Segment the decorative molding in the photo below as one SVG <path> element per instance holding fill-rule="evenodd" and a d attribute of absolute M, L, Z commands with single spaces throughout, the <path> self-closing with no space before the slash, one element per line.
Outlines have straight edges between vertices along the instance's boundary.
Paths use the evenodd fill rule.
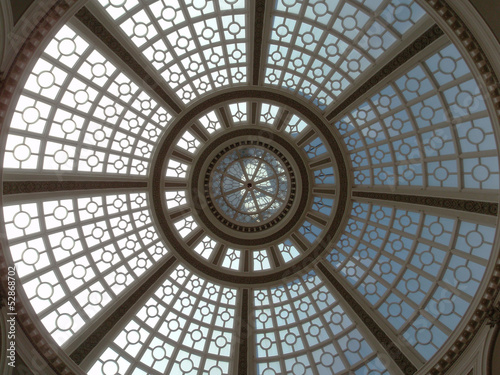
<path fill-rule="evenodd" d="M 498 351 L 500 348 L 498 344 L 498 339 L 500 332 L 500 325 L 496 325 L 491 336 L 490 344 L 488 350 L 487 358 L 486 363 L 486 371 L 485 375 L 498 375 L 493 373 L 493 365 L 494 359 L 498 355 Z M 499 366 L 495 366 L 495 370 L 497 370 Z M 495 365 L 496 363 L 496 358 L 495 360 Z"/>
<path fill-rule="evenodd" d="M 1 82 L 0 89 L 0 125 L 4 124 L 7 113 L 12 101 L 16 88 L 23 78 L 23 74 L 30 61 L 34 56 L 39 46 L 47 36 L 54 26 L 79 0 L 56 0 L 51 8 L 42 16 L 40 14 L 40 21 L 33 27 L 33 31 L 28 35 L 24 43 L 18 52 L 13 62 L 10 67 L 6 76 Z"/>
<path fill-rule="evenodd" d="M 255 140 L 238 141 L 231 145 L 226 147 L 218 153 L 209 165 L 205 174 L 203 190 L 208 207 L 214 216 L 222 223 L 233 230 L 249 233 L 255 233 L 272 228 L 281 221 L 290 210 L 297 191 L 296 185 L 297 183 L 293 169 L 290 163 L 278 149 L 261 141 Z M 228 152 L 242 145 L 262 147 L 270 151 L 281 160 L 288 172 L 290 185 L 289 192 L 290 190 L 289 199 L 284 204 L 284 206 L 278 214 L 271 220 L 267 221 L 261 225 L 250 225 L 238 224 L 226 218 L 217 208 L 211 197 L 210 186 L 211 174 L 218 161 Z M 193 177 L 197 177 L 196 172 Z M 204 161 L 201 157 L 200 161 Z M 196 193 L 193 188 L 193 193 Z"/>
<path fill-rule="evenodd" d="M 276 90 L 252 88 L 232 88 L 213 95 L 204 101 L 197 102 L 182 114 L 163 136 L 154 159 L 151 179 L 153 208 L 158 222 L 158 226 L 163 238 L 180 257 L 207 276 L 226 282 L 243 285 L 257 285 L 281 280 L 299 272 L 320 257 L 331 242 L 336 236 L 345 216 L 350 196 L 347 169 L 343 154 L 326 121 L 306 104 Z M 193 254 L 192 249 L 186 247 L 185 242 L 180 240 L 176 230 L 164 212 L 164 174 L 163 166 L 169 155 L 179 134 L 202 113 L 212 108 L 222 108 L 221 104 L 242 99 L 251 101 L 256 98 L 280 104 L 295 110 L 316 127 L 325 139 L 336 163 L 338 176 L 337 181 L 337 203 L 336 211 L 319 239 L 294 263 L 284 265 L 279 269 L 263 273 L 241 273 L 216 267 L 203 261 Z M 223 144 L 233 141 L 236 136 L 257 136 L 263 139 L 271 139 L 289 153 L 298 166 L 295 172 L 296 178 L 309 174 L 296 147 L 272 132 L 259 128 L 235 127 L 235 130 L 226 131 L 207 145 L 199 154 L 189 175 L 201 177 L 191 178 L 190 191 L 193 206 L 199 218 L 212 233 L 230 243 L 248 245 L 248 239 L 242 238 L 241 233 L 227 233 L 213 224 L 205 213 L 198 192 L 204 180 L 204 172 L 201 165 L 212 158 L 209 156 Z M 299 204 L 298 208 L 293 208 L 294 215 L 290 217 L 284 225 L 266 237 L 261 236 L 254 237 L 251 242 L 253 246 L 267 245 L 291 233 L 298 220 L 294 218 L 305 216 L 305 209 L 309 196 L 309 182 L 304 182 L 302 191 L 293 204 Z"/>
<path fill-rule="evenodd" d="M 451 7 L 445 0 L 421 0 L 426 2 L 434 11 L 449 27 L 455 34 L 473 61 L 487 89 L 497 116 L 500 121 L 500 83 L 491 64 L 488 60 L 487 56 L 472 33 L 463 21 Z M 482 297 L 475 312 L 455 342 L 430 372 L 431 375 L 444 375 L 457 358 L 462 354 L 470 343 L 481 326 L 481 322 L 484 318 L 487 310 L 491 305 L 498 295 L 500 290 L 500 258 L 495 260 L 496 265 L 485 292 Z"/>
<path fill-rule="evenodd" d="M 227 242 L 244 246 L 248 245 L 248 238 L 243 238 L 236 228 L 227 226 L 231 231 L 221 229 L 213 223 L 212 216 L 213 212 L 205 201 L 207 194 L 203 194 L 204 199 L 200 199 L 200 192 L 204 190 L 207 183 L 205 174 L 202 168 L 204 164 L 215 151 L 219 150 L 222 144 L 239 137 L 253 140 L 256 138 L 269 140 L 278 145 L 282 151 L 287 151 L 289 155 L 295 162 L 297 168 L 293 172 L 296 180 L 300 180 L 302 189 L 299 194 L 295 194 L 294 200 L 287 203 L 297 206 L 292 209 L 294 215 L 283 219 L 287 221 L 285 225 L 281 225 L 279 230 L 272 233 L 261 231 L 260 235 L 252 240 L 252 244 L 264 246 L 283 236 L 295 226 L 305 210 L 309 195 L 310 183 L 306 166 L 294 146 L 284 138 L 273 133 L 262 130 L 257 127 L 236 127 L 235 130 L 225 132 L 220 136 L 212 140 L 202 152 L 198 155 L 191 172 L 190 194 L 191 200 L 200 220 L 204 223 L 205 227 L 217 236 Z M 153 199 L 161 199 L 162 193 L 157 194 L 156 185 L 153 179 Z M 158 217 L 162 217 L 162 207 L 154 205 Z M 177 136 L 170 134 L 167 138 L 168 142 Z M 155 173 L 162 173 L 160 167 L 155 167 Z M 158 158 L 160 165 L 167 156 Z M 172 240 L 173 232 L 166 237 Z M 167 228 L 163 224 L 161 228 Z M 183 131 L 181 127 L 178 131 Z"/>
<path fill-rule="evenodd" d="M 490 202 L 466 200 L 450 198 L 422 196 L 401 194 L 360 191 L 353 191 L 352 193 L 353 197 L 368 198 L 366 199 L 385 200 L 413 204 L 423 206 L 428 206 L 462 211 L 487 215 L 498 216 L 498 203 Z"/>
<path fill-rule="evenodd" d="M 204 192 L 205 178 L 202 168 L 207 160 L 211 160 L 208 156 L 220 150 L 222 144 L 235 139 L 245 138 L 250 140 L 257 135 L 261 139 L 269 139 L 286 150 L 294 161 L 297 168 L 294 172 L 296 179 L 300 179 L 303 185 L 300 193 L 295 196 L 292 209 L 293 216 L 285 217 L 286 222 L 280 222 L 280 230 L 269 233 L 262 231 L 250 241 L 252 245 L 265 245 L 283 236 L 293 230 L 299 220 L 304 214 L 309 195 L 309 181 L 306 166 L 293 146 L 281 137 L 258 128 L 238 127 L 223 133 L 212 141 L 197 157 L 197 161 L 191 171 L 190 195 L 193 207 L 205 228 L 228 243 L 235 243 L 245 246 L 249 244 L 249 240 L 237 232 L 231 232 L 233 228 L 221 229 L 215 225 L 210 207 L 204 202 L 205 194 L 198 194 Z M 271 273 L 257 274 L 250 273 L 238 274 L 219 267 L 219 260 L 217 256 L 211 265 L 193 255 L 193 251 L 185 246 L 175 235 L 175 229 L 168 220 L 161 203 L 164 195 L 161 189 L 163 171 L 159 167 L 154 170 L 158 172 L 158 180 L 153 179 L 153 206 L 160 224 L 159 227 L 172 247 L 183 259 L 206 275 L 220 280 L 245 285 L 262 283 L 279 280 L 303 268 L 317 256 L 305 257 L 302 264 L 291 266 L 282 263 L 280 268 Z M 329 241 L 325 240 L 317 245 L 311 252 L 318 251 L 314 254 L 320 254 Z M 160 153 L 157 160 L 159 164 L 167 157 Z M 176 139 L 175 135 L 170 134 L 166 137 L 166 141 Z M 336 229 L 333 225 L 340 225 L 340 218 L 338 224 L 333 223 L 331 232 L 335 233 Z M 342 208 L 337 215 L 342 217 L 343 212 Z M 325 230 L 325 235 L 329 240 L 330 236 Z M 188 117 L 186 123 L 191 122 Z M 160 185 L 155 184 L 156 180 Z"/>
<path fill-rule="evenodd" d="M 10 106 L 15 99 L 14 94 L 18 85 L 23 79 L 23 75 L 30 61 L 34 56 L 38 48 L 53 28 L 64 15 L 71 10 L 78 0 L 57 0 L 35 26 L 18 52 L 12 63 L 8 72 L 0 87 L 0 127 L 6 128 L 5 123 L 6 117 Z M 30 314 L 24 306 L 24 301 L 19 298 L 16 301 L 17 320 L 21 329 L 50 368 L 57 374 L 72 375 L 77 375 L 67 363 L 72 362 L 49 335 L 48 339 L 38 328 L 34 323 Z M 5 249 L 0 245 L 0 275 L 7 275 L 8 266 L 4 254 Z M 7 286 L 6 279 L 2 276 L 1 283 L 1 287 L 5 293 Z M 3 156 L 0 161 L 3 165 Z"/>
<path fill-rule="evenodd" d="M 488 60 L 487 56 L 473 34 L 467 27 L 463 21 L 447 2 L 442 0 L 422 0 L 430 6 L 445 22 L 459 39 L 462 45 L 466 50 L 473 61 L 474 61 L 475 67 L 481 75 L 490 96 L 496 112 L 496 116 L 500 118 L 500 83 L 491 64 Z"/>
<path fill-rule="evenodd" d="M 354 311 L 360 319 L 375 337 L 386 351 L 387 353 L 403 372 L 406 375 L 411 375 L 417 372 L 417 369 L 403 353 L 399 348 L 376 322 L 365 310 L 341 283 L 337 279 L 331 271 L 321 262 L 316 265 L 330 283 L 338 292 Z"/>
<path fill-rule="evenodd" d="M 343 101 L 326 116 L 327 121 L 332 120 L 346 109 L 358 99 L 404 63 L 422 51 L 443 35 L 445 34 L 438 25 L 434 25 L 430 28 L 419 37 L 409 46 L 402 51 L 394 58 L 374 74 L 352 94 Z"/>
<path fill-rule="evenodd" d="M 495 299 L 499 292 L 500 278 L 500 257 L 495 262 L 496 264 L 491 278 L 489 281 L 485 292 L 477 305 L 478 307 L 472 315 L 472 317 L 467 323 L 456 340 L 428 373 L 430 375 L 446 375 L 449 369 L 466 349 L 484 322 L 487 316 L 487 311 Z"/>
<path fill-rule="evenodd" d="M 145 189 L 147 186 L 147 182 L 121 181 L 3 181 L 3 194 L 8 195 L 17 194 L 64 191 L 89 190 L 122 189 Z"/>
<path fill-rule="evenodd" d="M 93 33 L 116 55 L 138 75 L 174 112 L 179 113 L 182 109 L 172 97 L 167 92 L 166 93 L 150 74 L 144 69 L 142 64 L 137 61 L 104 26 L 86 7 L 82 7 L 74 16 L 81 22 Z"/>
<path fill-rule="evenodd" d="M 499 325 L 500 321 L 500 302 L 499 304 L 498 302 L 496 306 L 491 305 L 486 312 L 486 314 L 485 319 L 488 326 L 493 327 Z"/>

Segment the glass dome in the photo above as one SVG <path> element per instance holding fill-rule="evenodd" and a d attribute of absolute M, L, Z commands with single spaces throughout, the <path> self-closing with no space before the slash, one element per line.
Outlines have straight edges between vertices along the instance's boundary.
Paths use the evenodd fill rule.
<path fill-rule="evenodd" d="M 229 220 L 245 223 L 262 223 L 273 217 L 282 206 L 289 194 L 289 186 L 290 182 L 282 162 L 272 152 L 256 147 L 249 147 L 245 145 L 231 151 L 220 159 L 211 174 L 209 190 L 219 209 L 223 211 Z"/>
<path fill-rule="evenodd" d="M 499 141 L 495 93 L 487 79 L 498 81 L 483 53 L 465 48 L 473 38 L 446 2 L 401 0 L 89 0 L 81 9 L 54 7 L 23 47 L 2 89 L 3 192 L 1 217 L 4 268 L 16 266 L 19 322 L 33 344 L 58 374 L 259 374 L 354 374 L 359 375 L 444 374 L 472 337 L 479 317 L 484 317 L 492 291 L 499 286 L 494 274 L 498 256 Z"/>

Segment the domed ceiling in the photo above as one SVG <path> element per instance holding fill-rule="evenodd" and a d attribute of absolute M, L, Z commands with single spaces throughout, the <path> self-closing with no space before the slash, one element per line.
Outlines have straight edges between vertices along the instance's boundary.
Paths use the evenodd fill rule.
<path fill-rule="evenodd" d="M 494 94 L 483 78 L 496 79 L 480 51 L 470 55 L 462 43 L 474 41 L 445 2 L 401 0 L 91 0 L 68 20 L 58 21 L 66 7 L 58 3 L 23 47 L 3 88 L 8 107 L 3 114 L 3 251 L 3 268 L 16 266 L 19 321 L 22 329 L 55 371 L 62 374 L 335 374 L 370 375 L 444 373 L 469 340 L 497 286 L 492 278 L 498 256 L 497 214 L 499 183 L 498 130 Z"/>

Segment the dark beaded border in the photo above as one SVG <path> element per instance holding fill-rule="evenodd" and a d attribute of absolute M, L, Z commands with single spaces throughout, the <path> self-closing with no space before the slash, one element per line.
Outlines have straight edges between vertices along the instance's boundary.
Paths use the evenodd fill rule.
<path fill-rule="evenodd" d="M 274 226 L 282 220 L 289 211 L 291 209 L 296 192 L 296 180 L 294 172 L 289 162 L 279 150 L 272 146 L 260 141 L 252 141 L 240 141 L 226 147 L 218 153 L 209 165 L 205 174 L 204 183 L 204 192 L 208 207 L 217 219 L 226 226 L 234 230 L 249 233 L 259 232 L 270 228 Z M 220 158 L 228 152 L 240 146 L 246 146 L 257 146 L 265 148 L 275 154 L 283 163 L 286 167 L 290 177 L 290 181 L 291 185 L 289 198 L 285 206 L 279 214 L 271 220 L 261 225 L 255 226 L 247 226 L 236 223 L 227 219 L 219 211 L 212 200 L 209 187 L 210 177 L 215 165 Z"/>

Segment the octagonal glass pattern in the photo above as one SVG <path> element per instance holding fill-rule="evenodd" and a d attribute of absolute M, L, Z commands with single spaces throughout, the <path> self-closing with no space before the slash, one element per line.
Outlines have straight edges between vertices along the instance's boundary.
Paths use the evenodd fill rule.
<path fill-rule="evenodd" d="M 16 268 L 19 300 L 25 308 L 19 312 L 19 324 L 32 324 L 24 332 L 41 332 L 32 341 L 47 343 L 52 354 L 62 351 L 90 375 L 182 374 L 187 375 L 258 374 L 357 375 L 428 374 L 456 355 L 447 351 L 470 339 L 468 323 L 483 306 L 500 249 L 497 218 L 500 183 L 498 125 L 491 94 L 464 46 L 456 44 L 436 25 L 427 0 L 91 0 L 73 16 L 54 23 L 54 33 L 33 33 L 26 49 L 38 47 L 29 63 L 20 51 L 17 70 L 5 82 L 18 82 L 6 95 L 2 139 L 3 190 L 1 215 L 3 259 Z M 54 368 L 65 362 L 56 358 Z"/>
<path fill-rule="evenodd" d="M 210 192 L 219 209 L 229 218 L 246 224 L 257 223 L 262 223 L 273 217 L 282 206 L 288 196 L 290 182 L 285 168 L 277 157 L 265 149 L 243 146 L 224 155 L 217 163 L 212 173 L 210 185 Z"/>

